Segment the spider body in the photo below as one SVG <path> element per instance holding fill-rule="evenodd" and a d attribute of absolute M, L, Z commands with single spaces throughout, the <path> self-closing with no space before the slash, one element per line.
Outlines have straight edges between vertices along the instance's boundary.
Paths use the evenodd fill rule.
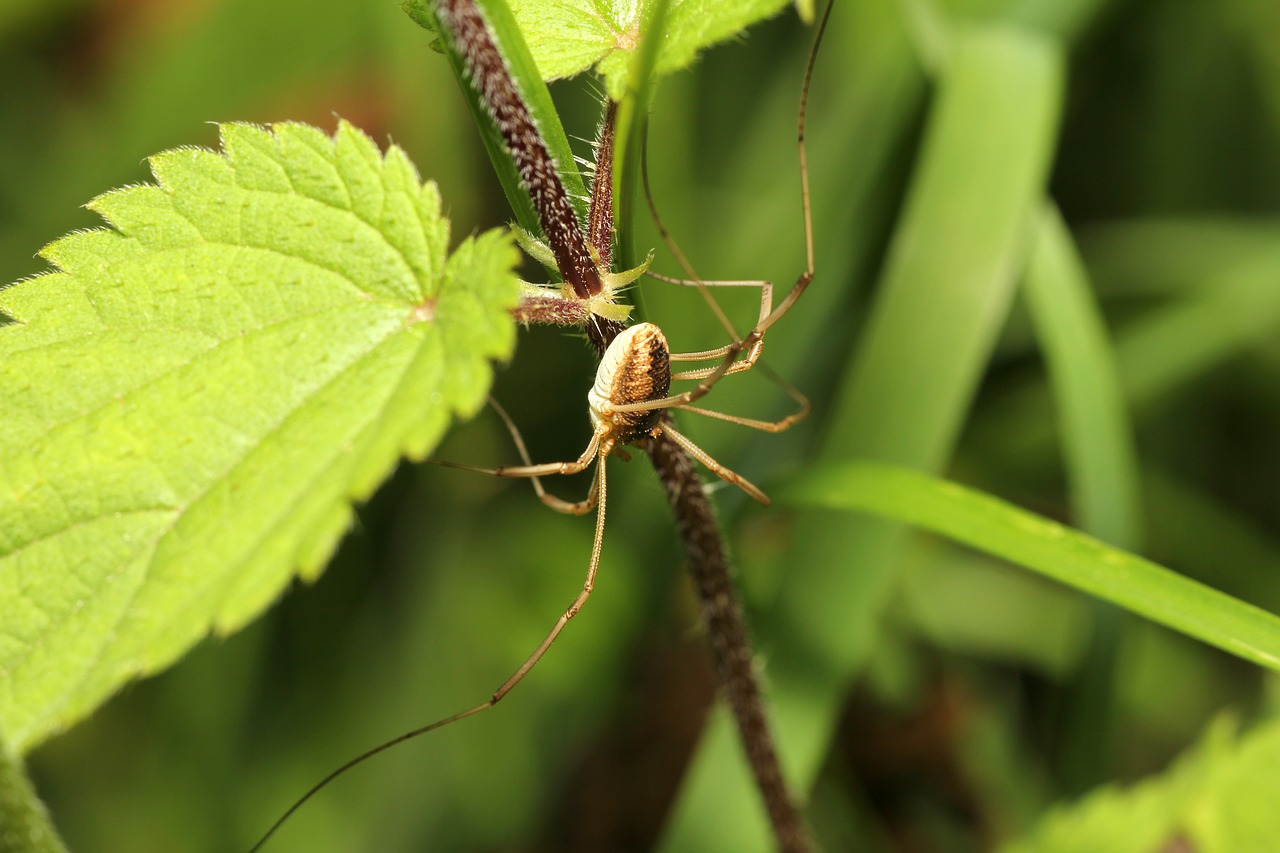
<path fill-rule="evenodd" d="M 659 327 L 651 323 L 640 323 L 627 329 L 617 336 L 607 349 L 597 370 L 595 382 L 588 394 L 589 411 L 594 430 L 601 436 L 600 455 L 606 456 L 617 446 L 656 436 L 663 408 L 618 411 L 615 406 L 657 401 L 667 397 L 671 383 L 670 352 L 666 339 Z"/>

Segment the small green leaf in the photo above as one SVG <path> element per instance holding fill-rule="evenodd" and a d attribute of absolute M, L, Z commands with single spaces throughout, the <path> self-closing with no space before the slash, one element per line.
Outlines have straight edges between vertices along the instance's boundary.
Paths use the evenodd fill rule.
<path fill-rule="evenodd" d="M 403 454 L 418 459 L 434 448 L 453 414 L 471 415 L 485 400 L 493 360 L 512 352 L 516 253 L 507 236 L 493 231 L 466 241 L 448 258 L 448 230 L 434 183 L 423 183 L 403 152 L 393 146 L 384 158 L 370 138 L 343 122 L 334 137 L 299 124 L 221 127 L 224 153 L 181 148 L 150 159 L 157 182 L 104 194 L 89 205 L 115 227 L 65 237 L 42 252 L 60 270 L 0 291 L 0 308 L 17 322 L 0 329 L 0 607 L 0 727 L 12 748 L 23 751 L 82 717 L 128 680 L 166 666 L 211 630 L 232 631 L 256 616 L 297 573 L 314 579 L 350 522 L 352 501 L 366 498 Z"/>
<path fill-rule="evenodd" d="M 1233 722 L 1224 716 L 1209 727 L 1201 743 L 1184 755 L 1168 773 L 1128 787 L 1108 785 L 1097 790 L 1077 804 L 1052 810 L 1028 838 L 1000 847 L 1001 853 L 1072 853 L 1086 850 L 1101 853 L 1127 853 L 1131 851 L 1192 850 L 1202 853 L 1273 850 L 1280 823 L 1274 804 L 1275 769 L 1280 765 L 1280 721 L 1272 720 L 1236 740 Z"/>
<path fill-rule="evenodd" d="M 646 2 L 595 3 L 584 0 L 511 0 L 509 4 L 529 45 L 540 73 L 547 81 L 571 76 L 593 67 L 605 78 L 606 91 L 613 100 L 620 100 L 626 88 L 631 56 L 639 45 L 641 24 L 646 14 Z M 655 66 L 661 75 L 682 69 L 692 63 L 699 50 L 739 34 L 750 25 L 775 14 L 787 4 L 787 0 L 671 0 L 664 40 Z"/>

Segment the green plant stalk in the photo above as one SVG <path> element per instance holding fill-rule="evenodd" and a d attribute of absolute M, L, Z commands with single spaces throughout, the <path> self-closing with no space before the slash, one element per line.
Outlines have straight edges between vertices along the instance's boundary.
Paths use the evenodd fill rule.
<path fill-rule="evenodd" d="M 633 58 L 627 91 L 618 107 L 613 160 L 613 196 L 615 213 L 614 220 L 619 225 L 618 236 L 619 266 L 624 269 L 634 268 L 640 261 L 635 242 L 635 228 L 630 226 L 635 220 L 640 183 L 640 173 L 648 116 L 656 83 L 656 66 L 671 0 L 656 0 L 646 6 L 641 26 L 640 45 Z"/>

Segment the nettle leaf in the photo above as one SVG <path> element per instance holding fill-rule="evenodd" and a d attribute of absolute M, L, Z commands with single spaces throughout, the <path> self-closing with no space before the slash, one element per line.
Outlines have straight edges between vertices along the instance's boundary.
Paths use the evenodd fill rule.
<path fill-rule="evenodd" d="M 449 232 L 434 183 L 423 183 L 402 150 L 392 147 L 384 158 L 370 138 L 343 122 L 334 137 L 302 124 L 221 126 L 223 154 L 194 148 L 164 152 L 149 161 L 158 183 L 103 194 L 89 205 L 115 227 L 64 237 L 41 254 L 61 270 L 0 290 L 0 309 L 16 322 L 0 328 L 0 725 L 10 747 L 23 751 L 89 712 L 127 680 L 162 668 L 211 630 L 231 632 L 258 614 L 296 574 L 314 579 L 351 521 L 351 502 L 367 497 L 403 455 L 419 459 L 434 448 L 453 415 L 471 415 L 482 405 L 491 379 L 490 359 L 509 357 L 514 345 L 515 250 L 506 234 L 491 232 L 466 240 L 448 257 Z"/>
<path fill-rule="evenodd" d="M 603 76 L 609 96 L 620 101 L 625 90 L 631 58 L 637 47 L 647 3 L 642 0 L 607 0 L 601 3 L 590 0 L 507 0 L 544 79 L 551 80 L 572 76 L 593 67 Z M 690 65 L 700 50 L 737 35 L 752 24 L 769 17 L 787 5 L 790 0 L 671 0 L 656 68 L 659 74 L 674 72 Z"/>

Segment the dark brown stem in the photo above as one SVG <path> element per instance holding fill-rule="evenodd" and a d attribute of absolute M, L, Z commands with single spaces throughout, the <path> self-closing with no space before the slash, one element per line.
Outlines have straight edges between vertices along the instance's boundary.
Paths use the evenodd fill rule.
<path fill-rule="evenodd" d="M 571 326 L 579 327 L 588 322 L 592 316 L 588 303 L 573 296 L 567 296 L 551 288 L 546 288 L 534 293 L 522 293 L 519 304 L 511 312 L 514 319 L 523 325 L 536 324 Z"/>
<path fill-rule="evenodd" d="M 588 239 L 599 256 L 601 268 L 611 269 L 614 228 L 612 200 L 613 180 L 613 155 L 617 109 L 617 103 L 611 99 L 606 99 L 605 116 L 595 145 L 596 161 L 588 220 Z"/>
<path fill-rule="evenodd" d="M 719 684 L 728 702 L 759 789 L 764 800 L 780 849 L 786 853 L 803 853 L 813 848 L 806 827 L 782 773 L 753 662 L 753 654 L 744 615 L 732 578 L 723 538 L 702 482 L 687 453 L 663 433 L 648 442 L 647 450 L 672 508 L 688 567 L 693 577 L 711 647 Z M 588 336 L 600 354 L 623 328 L 620 324 L 595 318 L 587 327 Z"/>
<path fill-rule="evenodd" d="M 440 24 L 451 32 L 468 74 L 480 94 L 516 164 L 519 175 L 529 193 L 543 230 L 561 273 L 579 298 L 584 300 L 599 294 L 603 289 L 599 272 L 587 248 L 587 243 L 551 156 L 479 11 L 472 0 L 437 0 L 434 6 Z"/>
<path fill-rule="evenodd" d="M 702 483 L 687 454 L 663 433 L 650 442 L 649 454 L 672 507 L 709 636 L 720 685 L 729 704 L 781 850 L 794 853 L 813 849 L 802 817 L 782 775 L 753 661 L 752 649 L 742 608 L 732 579 L 722 536 Z"/>
<path fill-rule="evenodd" d="M 780 849 L 786 853 L 804 853 L 812 848 L 805 824 L 782 774 L 753 662 L 753 653 L 741 604 L 733 583 L 724 541 L 702 482 L 688 454 L 663 432 L 647 442 L 646 448 L 672 508 L 687 563 L 693 579 L 710 642 L 719 684 L 730 706 L 747 756 L 766 806 Z M 615 105 L 610 101 L 597 146 L 597 160 L 589 230 L 594 248 L 604 258 L 612 240 L 612 146 Z M 593 316 L 586 326 L 588 337 L 600 356 L 624 326 Z"/>

